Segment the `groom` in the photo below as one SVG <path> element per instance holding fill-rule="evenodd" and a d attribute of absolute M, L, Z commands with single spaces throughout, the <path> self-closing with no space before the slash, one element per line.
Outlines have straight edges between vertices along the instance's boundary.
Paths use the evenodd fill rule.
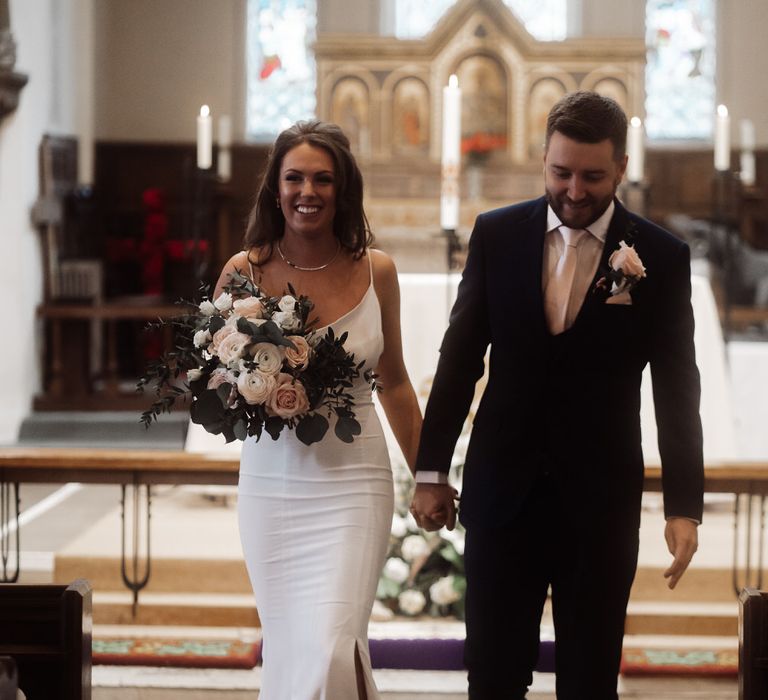
<path fill-rule="evenodd" d="M 626 607 L 636 567 L 644 470 L 640 429 L 640 389 L 642 369 L 650 362 L 663 477 L 666 540 L 673 560 L 664 575 L 674 589 L 697 548 L 697 527 L 702 515 L 703 472 L 699 374 L 695 364 L 688 247 L 665 230 L 627 211 L 614 196 L 625 170 L 627 118 L 616 102 L 589 91 L 564 96 L 548 116 L 544 161 L 545 197 L 479 215 L 470 241 L 468 258 L 443 343 L 421 435 L 412 512 L 421 526 L 430 531 L 455 522 L 454 490 L 445 482 L 451 459 L 490 345 L 489 379 L 476 415 L 464 468 L 460 518 L 466 529 L 466 660 L 470 700 L 519 700 L 525 697 L 538 656 L 540 615 L 550 586 L 555 630 L 557 700 L 615 700 Z"/>

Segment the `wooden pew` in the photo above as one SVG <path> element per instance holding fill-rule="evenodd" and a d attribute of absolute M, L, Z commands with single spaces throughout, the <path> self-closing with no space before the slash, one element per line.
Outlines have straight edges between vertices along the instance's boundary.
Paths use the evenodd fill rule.
<path fill-rule="evenodd" d="M 739 700 L 765 700 L 768 696 L 768 592 L 745 587 L 739 598 L 740 607 L 739 614 Z"/>
<path fill-rule="evenodd" d="M 18 683 L 16 665 L 14 659 L 9 656 L 0 656 L 0 700 L 17 700 Z"/>
<path fill-rule="evenodd" d="M 29 700 L 91 700 L 92 614 L 92 590 L 87 580 L 79 579 L 69 585 L 32 585 L 0 584 L 0 655 L 12 656 L 18 669 L 18 685 Z"/>

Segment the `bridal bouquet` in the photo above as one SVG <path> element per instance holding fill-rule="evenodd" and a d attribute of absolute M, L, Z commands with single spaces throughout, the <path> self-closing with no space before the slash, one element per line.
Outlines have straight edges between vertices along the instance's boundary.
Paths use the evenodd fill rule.
<path fill-rule="evenodd" d="M 191 395 L 191 420 L 214 434 L 223 434 L 228 442 L 254 435 L 258 440 L 265 431 L 275 440 L 284 428 L 295 429 L 297 438 L 306 445 L 322 440 L 329 427 L 329 418 L 336 416 L 334 432 L 340 440 L 349 443 L 362 431 L 354 412 L 354 399 L 349 390 L 360 376 L 376 390 L 375 375 L 344 349 L 347 333 L 337 337 L 330 326 L 323 331 L 315 329 L 316 319 L 309 320 L 313 304 L 306 296 L 298 296 L 290 285 L 282 297 L 266 297 L 247 277 L 235 272 L 221 295 L 214 300 L 206 298 L 189 312 L 172 320 L 180 338 L 175 349 L 151 364 L 136 386 L 139 391 L 154 383 L 156 399 L 140 418 L 147 428 L 161 413 L 170 411 L 176 400 Z"/>

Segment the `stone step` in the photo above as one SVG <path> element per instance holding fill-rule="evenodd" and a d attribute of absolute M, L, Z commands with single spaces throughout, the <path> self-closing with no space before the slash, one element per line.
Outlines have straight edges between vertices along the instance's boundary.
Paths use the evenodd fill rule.
<path fill-rule="evenodd" d="M 214 593 L 249 593 L 251 589 L 244 562 L 238 558 L 181 558 L 153 557 L 151 575 L 147 592 L 171 592 L 179 590 L 179 581 L 184 581 L 184 587 L 189 590 Z M 732 603 L 736 600 L 731 569 L 690 568 L 674 591 L 669 589 L 661 567 L 640 567 L 637 572 L 630 599 L 637 602 L 650 601 L 670 602 Z M 120 559 L 115 557 L 60 553 L 55 556 L 53 577 L 56 582 L 68 582 L 79 577 L 87 578 L 96 590 L 120 590 L 123 586 L 120 571 Z M 738 581 L 746 580 L 744 572 L 740 572 Z"/>
<path fill-rule="evenodd" d="M 645 601 L 630 601 L 627 611 L 625 633 L 631 635 L 671 635 L 726 636 L 733 637 L 738 634 L 738 619 L 739 611 L 738 604 L 735 600 L 730 603 L 705 603 Z"/>

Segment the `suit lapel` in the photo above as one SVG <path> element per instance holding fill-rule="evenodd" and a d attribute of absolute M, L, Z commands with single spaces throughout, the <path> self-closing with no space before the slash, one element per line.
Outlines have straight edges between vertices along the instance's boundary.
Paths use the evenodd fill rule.
<path fill-rule="evenodd" d="M 542 283 L 543 251 L 547 217 L 547 204 L 546 199 L 542 197 L 529 219 L 521 222 L 519 260 L 523 262 L 521 269 L 521 278 L 524 295 L 523 303 L 531 315 L 531 321 L 538 328 L 546 330 L 546 321 L 544 313 Z"/>

